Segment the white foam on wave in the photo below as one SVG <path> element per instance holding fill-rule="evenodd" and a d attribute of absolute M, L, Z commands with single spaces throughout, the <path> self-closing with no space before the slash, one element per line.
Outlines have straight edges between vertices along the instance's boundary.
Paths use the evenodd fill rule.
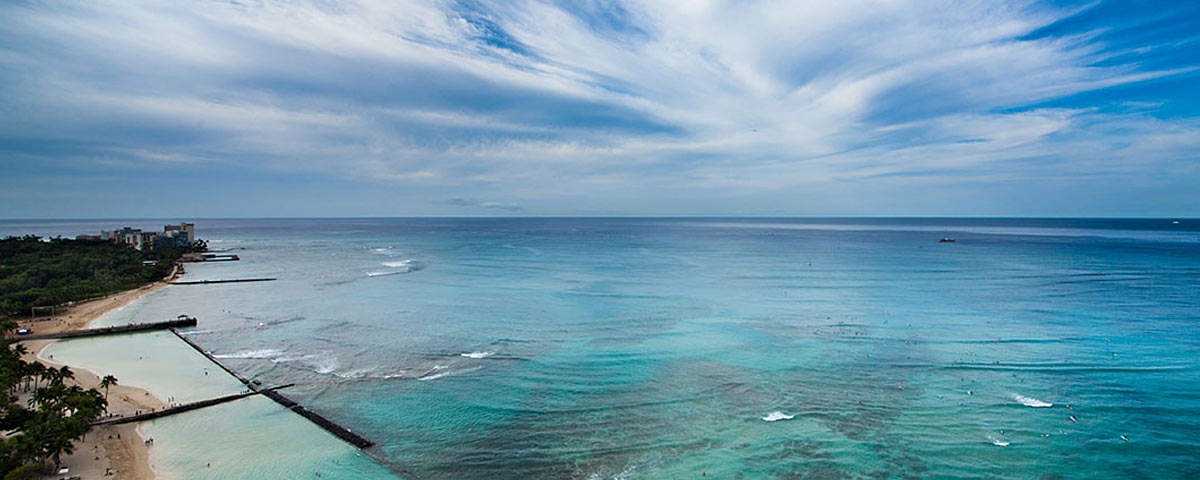
<path fill-rule="evenodd" d="M 275 358 L 271 358 L 271 363 L 283 363 L 298 362 L 312 368 L 314 372 L 321 374 L 329 374 L 335 372 L 339 364 L 337 358 L 327 353 L 321 353 L 319 354 L 310 354 L 286 357 L 280 356 Z"/>
<path fill-rule="evenodd" d="M 321 357 L 320 359 L 312 363 L 308 364 L 313 367 L 315 372 L 321 374 L 328 374 L 332 373 L 337 369 L 338 365 L 336 358 L 330 357 Z"/>
<path fill-rule="evenodd" d="M 341 378 L 350 379 L 355 379 L 367 377 L 377 369 L 374 366 L 369 368 L 365 368 L 352 370 L 345 372 L 338 372 L 334 373 L 334 375 Z"/>
<path fill-rule="evenodd" d="M 788 420 L 793 419 L 796 415 L 791 415 L 785 414 L 780 411 L 773 411 L 761 419 L 768 422 L 773 422 L 781 420 Z"/>
<path fill-rule="evenodd" d="M 401 273 L 409 273 L 421 270 L 424 266 L 420 263 L 412 259 L 406 259 L 399 261 L 394 261 L 380 262 L 382 266 L 389 268 L 389 270 L 373 271 L 365 273 L 370 277 L 389 275 L 393 275 Z"/>
<path fill-rule="evenodd" d="M 613 480 L 627 480 L 634 477 L 637 471 L 637 465 L 629 465 L 622 471 L 610 477 L 610 473 L 605 469 L 594 471 L 585 476 L 586 480 L 602 480 L 610 478 Z"/>
<path fill-rule="evenodd" d="M 997 446 L 1006 447 L 1010 445 L 1010 442 L 1002 439 L 990 433 L 987 437 L 993 444 Z"/>
<path fill-rule="evenodd" d="M 476 367 L 459 370 L 450 370 L 437 373 L 431 373 L 435 370 L 440 370 L 435 367 L 435 369 L 416 379 L 420 381 L 426 381 L 435 380 L 441 378 L 469 373 L 478 370 L 483 367 Z"/>
<path fill-rule="evenodd" d="M 1013 394 L 1013 399 L 1026 406 L 1037 408 L 1043 408 L 1052 407 L 1054 404 L 1039 400 L 1035 398 L 1023 396 L 1018 394 Z"/>
<path fill-rule="evenodd" d="M 250 350 L 227 354 L 214 354 L 213 358 L 230 359 L 274 359 L 282 356 L 284 352 L 282 350 L 274 349 L 261 349 L 259 350 Z"/>
<path fill-rule="evenodd" d="M 460 356 L 468 358 L 477 359 L 481 359 L 493 356 L 496 352 L 486 351 L 474 351 L 476 352 L 462 353 L 461 352 Z"/>

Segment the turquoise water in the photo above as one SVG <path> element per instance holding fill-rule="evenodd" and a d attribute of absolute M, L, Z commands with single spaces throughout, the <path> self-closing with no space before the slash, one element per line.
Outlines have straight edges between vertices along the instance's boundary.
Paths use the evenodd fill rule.
<path fill-rule="evenodd" d="M 447 220 L 344 219 L 340 220 L 213 220 L 197 222 L 199 236 L 242 257 L 242 262 L 188 266 L 191 280 L 273 276 L 277 282 L 170 287 L 105 320 L 160 320 L 188 312 L 201 320 L 189 336 L 242 372 L 271 384 L 297 382 L 288 395 L 377 442 L 384 457 L 426 478 L 677 478 L 703 475 L 730 478 L 1196 478 L 1200 472 L 1200 227 L 1196 220 L 974 220 L 577 219 Z M 5 232 L 55 233 L 77 224 L 5 222 Z"/>
<path fill-rule="evenodd" d="M 156 440 L 151 448 L 151 456 L 157 476 L 167 479 L 283 479 L 316 478 L 340 480 L 356 480 L 370 478 L 394 478 L 390 471 L 359 452 L 356 448 L 326 433 L 318 427 L 263 397 L 250 397 L 238 401 L 144 423 L 139 426 L 141 433 Z"/>
<path fill-rule="evenodd" d="M 159 479 L 289 479 L 315 477 L 317 473 L 329 479 L 390 478 L 391 471 L 304 419 L 265 398 L 253 397 L 138 424 L 142 437 L 156 440 L 150 450 L 150 462 Z M 73 366 L 116 376 L 121 384 L 142 387 L 161 399 L 184 403 L 214 398 L 244 391 L 245 387 L 167 331 L 55 342 L 42 351 L 42 356 Z M 151 297 L 105 317 L 99 323 L 129 323 L 123 320 L 139 318 L 141 309 L 159 303 Z"/>

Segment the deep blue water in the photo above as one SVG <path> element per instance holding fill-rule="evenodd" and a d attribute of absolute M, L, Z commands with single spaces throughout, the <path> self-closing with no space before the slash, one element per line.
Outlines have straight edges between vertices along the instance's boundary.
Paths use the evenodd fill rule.
<path fill-rule="evenodd" d="M 1200 220 L 922 219 L 705 219 L 318 219 L 197 221 L 198 236 L 242 257 L 242 262 L 190 266 L 192 280 L 271 275 L 278 282 L 168 288 L 145 306 L 144 316 L 196 315 L 202 322 L 190 337 L 264 383 L 297 383 L 290 395 L 380 443 L 387 458 L 427 478 L 768 478 L 1197 478 L 1200 469 Z M 161 228 L 162 221 L 66 222 L 4 221 L 0 233 L 74 234 L 122 226 Z"/>

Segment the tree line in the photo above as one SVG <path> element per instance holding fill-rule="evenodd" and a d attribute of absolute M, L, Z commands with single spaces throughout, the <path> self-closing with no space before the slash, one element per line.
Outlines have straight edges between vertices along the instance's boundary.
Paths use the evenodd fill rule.
<path fill-rule="evenodd" d="M 174 263 L 182 253 L 177 249 L 166 249 L 139 251 L 127 245 L 120 245 L 105 241 L 76 240 L 59 238 L 46 239 L 31 236 L 0 238 L 0 318 L 31 314 L 31 307 L 53 306 L 133 289 L 162 278 L 169 274 Z"/>
<path fill-rule="evenodd" d="M 106 376 L 100 383 L 105 393 L 71 384 L 74 374 L 68 367 L 55 368 L 36 362 L 25 362 L 26 347 L 7 337 L 17 326 L 13 318 L 30 313 L 31 307 L 53 306 L 107 295 L 139 287 L 167 276 L 181 252 L 175 249 L 138 251 L 127 245 L 118 245 L 110 242 L 24 236 L 0 238 L 0 332 L 4 337 L 0 342 L 0 477 L 4 480 L 32 479 L 57 469 L 62 455 L 73 453 L 75 441 L 83 439 L 95 421 L 103 415 L 107 407 L 107 389 L 117 383 L 116 377 Z"/>

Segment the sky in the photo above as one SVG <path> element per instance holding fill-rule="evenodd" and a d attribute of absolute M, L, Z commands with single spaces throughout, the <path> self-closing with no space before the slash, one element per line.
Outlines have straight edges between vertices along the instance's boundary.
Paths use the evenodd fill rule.
<path fill-rule="evenodd" d="M 490 2 L 425 0 L 49 1 L 5 0 L 0 9 L 0 218 L 146 218 L 385 216 L 1092 216 L 1200 217 L 1200 1 L 1021 1 L 511 0 Z"/>

